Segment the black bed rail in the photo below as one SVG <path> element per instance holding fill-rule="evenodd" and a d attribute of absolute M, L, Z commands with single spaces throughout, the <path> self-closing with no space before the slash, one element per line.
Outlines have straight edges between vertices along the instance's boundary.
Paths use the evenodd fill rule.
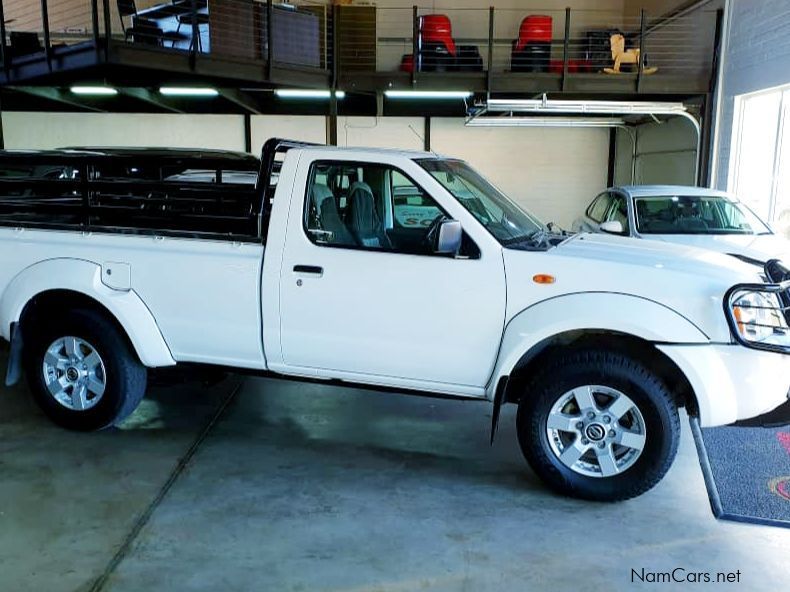
<path fill-rule="evenodd" d="M 321 144 L 278 138 L 269 138 L 262 147 L 260 172 L 257 179 L 256 190 L 258 209 L 258 233 L 265 245 L 273 199 L 285 155 L 290 149 L 317 146 Z"/>
<path fill-rule="evenodd" d="M 257 220 L 257 158 L 253 167 L 236 159 L 178 157 L 169 159 L 142 155 L 137 157 L 112 157 L 53 151 L 39 152 L 0 153 L 0 226 L 5 227 L 133 234 L 261 243 Z M 146 178 L 122 178 L 124 166 L 134 173 L 142 171 Z"/>

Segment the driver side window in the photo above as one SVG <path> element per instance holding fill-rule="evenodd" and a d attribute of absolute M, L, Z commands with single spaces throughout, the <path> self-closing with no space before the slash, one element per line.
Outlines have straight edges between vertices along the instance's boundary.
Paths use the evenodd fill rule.
<path fill-rule="evenodd" d="M 386 164 L 342 161 L 319 161 L 312 165 L 306 194 L 305 229 L 310 240 L 319 246 L 349 248 L 423 255 L 433 255 L 433 248 L 428 236 L 431 227 L 446 215 L 435 200 L 400 170 Z"/>
<path fill-rule="evenodd" d="M 591 204 L 586 212 L 588 217 L 595 222 L 601 223 L 605 221 L 606 214 L 609 210 L 611 203 L 611 195 L 607 192 L 598 196 Z"/>

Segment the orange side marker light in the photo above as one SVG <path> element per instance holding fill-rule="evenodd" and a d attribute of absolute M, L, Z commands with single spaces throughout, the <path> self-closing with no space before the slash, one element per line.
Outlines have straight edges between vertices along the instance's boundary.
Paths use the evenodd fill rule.
<path fill-rule="evenodd" d="M 535 283 L 542 284 L 551 284 L 555 283 L 556 279 L 554 276 L 547 274 L 535 274 L 532 279 Z"/>

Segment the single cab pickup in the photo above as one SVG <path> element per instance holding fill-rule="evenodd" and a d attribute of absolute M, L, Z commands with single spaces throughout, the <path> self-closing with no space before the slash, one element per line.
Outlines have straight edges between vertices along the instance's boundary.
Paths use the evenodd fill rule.
<path fill-rule="evenodd" d="M 620 500 L 645 492 L 662 478 L 675 456 L 680 430 L 678 408 L 683 407 L 705 427 L 728 424 L 786 407 L 790 380 L 790 271 L 776 260 L 760 268 L 711 251 L 615 236 L 556 233 L 516 205 L 464 162 L 430 153 L 327 147 L 270 139 L 261 157 L 208 151 L 88 149 L 0 153 L 0 335 L 11 342 L 7 382 L 14 383 L 24 371 L 37 401 L 52 420 L 71 429 L 96 430 L 118 423 L 133 411 L 146 391 L 147 369 L 194 363 L 316 380 L 332 380 L 408 392 L 487 400 L 493 404 L 492 436 L 502 403 L 517 403 L 517 432 L 522 451 L 535 472 L 557 491 L 587 499 Z"/>

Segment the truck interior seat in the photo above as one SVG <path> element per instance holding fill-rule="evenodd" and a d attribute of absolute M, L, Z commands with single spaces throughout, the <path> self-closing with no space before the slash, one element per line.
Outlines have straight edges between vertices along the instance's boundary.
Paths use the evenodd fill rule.
<path fill-rule="evenodd" d="M 331 244 L 337 244 L 351 246 L 357 243 L 342 220 L 339 214 L 335 197 L 331 190 L 325 185 L 316 183 L 312 187 L 312 200 L 321 228 L 326 231 L 332 233 Z"/>
<path fill-rule="evenodd" d="M 384 230 L 383 222 L 376 209 L 374 196 L 369 185 L 363 182 L 354 182 L 348 190 L 348 203 L 345 215 L 346 224 L 350 232 L 360 246 L 375 247 L 387 249 L 392 249 L 391 244 Z"/>

